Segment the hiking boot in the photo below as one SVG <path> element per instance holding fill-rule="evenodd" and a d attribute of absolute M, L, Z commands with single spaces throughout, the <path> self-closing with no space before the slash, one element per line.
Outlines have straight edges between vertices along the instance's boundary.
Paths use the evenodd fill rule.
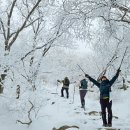
<path fill-rule="evenodd" d="M 64 97 L 62 94 L 61 97 Z"/>
<path fill-rule="evenodd" d="M 107 127 L 107 124 L 103 124 L 103 127 Z"/>
<path fill-rule="evenodd" d="M 112 127 L 112 124 L 107 124 L 108 127 Z"/>

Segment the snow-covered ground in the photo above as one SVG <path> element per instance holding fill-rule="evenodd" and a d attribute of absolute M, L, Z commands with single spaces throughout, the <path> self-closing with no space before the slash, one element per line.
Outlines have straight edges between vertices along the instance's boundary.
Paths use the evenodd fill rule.
<path fill-rule="evenodd" d="M 70 95 L 69 99 L 61 97 L 60 96 L 61 85 L 57 87 L 57 86 L 48 85 L 43 90 L 42 86 L 37 92 L 23 93 L 19 100 L 15 99 L 15 97 L 11 96 L 10 97 L 5 94 L 0 95 L 0 130 L 50 130 L 54 127 L 58 128 L 65 125 L 71 126 L 75 125 L 79 127 L 80 130 L 95 130 L 102 127 L 102 120 L 100 114 L 100 106 L 98 96 L 99 95 L 94 92 L 88 92 L 85 99 L 86 99 L 86 108 L 85 112 L 81 107 L 80 109 L 80 100 L 78 90 L 78 88 L 76 88 L 75 95 L 74 92 L 74 84 L 70 84 Z M 130 128 L 130 104 L 129 99 L 130 89 L 127 89 L 127 91 L 120 90 L 114 91 L 112 95 L 113 99 L 113 127 L 116 128 L 121 128 L 121 130 L 129 130 Z M 35 106 L 31 113 L 32 123 L 29 127 L 20 123 L 17 122 L 17 120 L 22 120 L 20 121 L 26 122 L 28 121 L 27 114 L 27 112 L 30 107 L 28 101 L 29 99 L 34 105 Z M 76 130 L 76 128 L 71 128 L 67 130 Z M 27 97 L 27 99 L 25 102 L 25 97 Z M 74 100 L 73 99 L 73 93 L 74 95 Z M 114 95 L 115 93 L 115 97 L 114 99 Z M 29 108 L 26 110 L 24 109 Z M 58 94 L 55 93 L 57 92 Z"/>

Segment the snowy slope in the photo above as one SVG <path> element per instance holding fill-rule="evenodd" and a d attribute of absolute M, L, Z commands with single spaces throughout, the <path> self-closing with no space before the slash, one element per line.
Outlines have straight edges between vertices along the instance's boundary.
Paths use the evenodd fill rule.
<path fill-rule="evenodd" d="M 29 93 L 29 94 L 26 93 L 21 96 L 19 100 L 15 99 L 15 97 L 10 97 L 4 94 L 0 96 L 0 130 L 52 130 L 53 126 L 54 127 L 58 128 L 65 125 L 71 126 L 74 125 L 79 126 L 80 130 L 84 130 L 88 129 L 91 130 L 95 130 L 102 127 L 102 122 L 100 114 L 100 106 L 98 98 L 98 94 L 95 94 L 95 92 L 88 92 L 86 96 L 86 108 L 85 112 L 81 107 L 80 109 L 80 101 L 79 97 L 78 88 L 76 88 L 76 91 L 74 95 L 74 103 L 73 101 L 73 97 L 74 85 L 73 83 L 70 87 L 70 98 L 68 99 L 61 97 L 60 98 L 60 93 L 61 85 L 57 87 L 57 86 L 48 85 L 43 89 L 42 87 L 36 92 Z M 119 90 L 116 94 L 115 99 L 113 99 L 113 117 L 114 115 L 113 122 L 113 127 L 116 128 L 121 128 L 121 130 L 126 129 L 130 130 L 130 104 L 129 99 L 130 89 L 126 91 Z M 16 124 L 16 121 L 18 119 L 22 121 L 28 121 L 27 114 L 27 110 L 30 108 L 29 103 L 27 104 L 28 99 L 33 102 L 35 106 L 32 112 L 31 113 L 32 123 L 29 127 L 26 125 L 21 124 L 17 122 Z M 71 128 L 67 130 L 76 130 L 76 128 Z M 25 96 L 27 97 L 28 94 L 28 97 L 26 101 L 25 100 Z M 91 115 L 88 113 L 92 112 L 92 114 Z M 54 93 L 58 92 L 58 94 Z M 118 117 L 118 119 L 116 118 L 115 117 Z"/>

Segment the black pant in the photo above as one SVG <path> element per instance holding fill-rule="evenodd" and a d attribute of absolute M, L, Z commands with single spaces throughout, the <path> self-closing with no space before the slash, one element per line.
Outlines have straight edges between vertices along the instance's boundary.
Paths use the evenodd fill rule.
<path fill-rule="evenodd" d="M 111 110 L 112 105 L 112 101 L 109 102 L 109 98 L 107 99 L 100 99 L 101 108 L 102 114 L 103 125 L 104 124 L 112 124 L 112 108 Z M 108 121 L 107 123 L 106 116 L 106 109 L 107 107 L 108 115 Z"/>
<path fill-rule="evenodd" d="M 85 107 L 85 96 L 87 92 L 87 90 L 80 90 L 80 94 L 81 106 L 84 107 Z"/>
<path fill-rule="evenodd" d="M 69 88 L 62 87 L 61 92 L 61 96 L 64 97 L 64 90 L 66 90 L 66 95 L 68 99 L 69 97 L 69 90 L 68 92 Z"/>

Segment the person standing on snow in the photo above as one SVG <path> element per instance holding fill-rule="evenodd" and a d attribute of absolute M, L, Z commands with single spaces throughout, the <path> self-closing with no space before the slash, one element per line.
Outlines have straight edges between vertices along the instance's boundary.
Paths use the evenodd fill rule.
<path fill-rule="evenodd" d="M 98 87 L 100 91 L 100 101 L 102 116 L 103 126 L 108 127 L 106 126 L 111 127 L 112 127 L 112 107 L 111 109 L 112 105 L 112 101 L 109 102 L 110 94 L 109 95 L 111 87 L 118 77 L 121 70 L 120 71 L 120 67 L 117 71 L 115 76 L 110 80 L 108 80 L 106 76 L 102 76 L 101 78 L 101 82 L 100 83 L 98 82 L 87 74 L 85 74 L 85 78 L 86 77 Z M 106 116 L 106 109 L 107 107 L 108 115 L 108 121 L 107 123 Z"/>
<path fill-rule="evenodd" d="M 70 82 L 67 76 L 66 78 L 65 76 L 64 80 L 57 80 L 58 82 L 63 83 L 63 86 L 61 90 L 61 97 L 64 97 L 64 89 L 66 92 L 66 97 L 69 98 L 69 86 Z"/>
<path fill-rule="evenodd" d="M 87 79 L 82 79 L 80 82 L 79 90 L 81 103 L 81 108 L 84 108 L 85 110 L 85 96 L 87 92 L 88 83 L 89 82 L 85 80 Z"/>

